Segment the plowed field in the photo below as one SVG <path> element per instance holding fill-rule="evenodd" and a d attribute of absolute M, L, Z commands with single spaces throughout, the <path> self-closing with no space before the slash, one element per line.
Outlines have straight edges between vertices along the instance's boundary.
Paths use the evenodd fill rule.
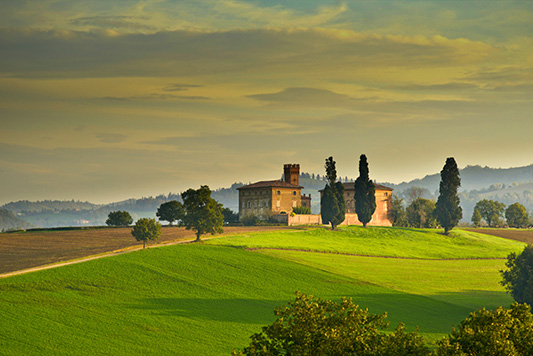
<path fill-rule="evenodd" d="M 467 230 L 485 234 L 523 242 L 530 244 L 533 244 L 533 229 L 526 230 L 506 229 L 469 229 Z"/>
<path fill-rule="evenodd" d="M 66 231 L 46 231 L 15 233 L 0 233 L 0 274 L 69 260 L 142 245 L 131 234 L 132 228 L 110 228 L 105 229 L 70 230 Z M 194 232 L 179 227 L 163 227 L 161 237 L 158 242 L 160 243 L 191 239 L 195 238 Z M 232 234 L 282 229 L 285 227 L 224 227 L 224 234 Z"/>

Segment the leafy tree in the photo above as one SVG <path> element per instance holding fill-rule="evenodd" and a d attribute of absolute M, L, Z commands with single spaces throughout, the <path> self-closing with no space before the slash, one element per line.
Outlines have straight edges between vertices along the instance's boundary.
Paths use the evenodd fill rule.
<path fill-rule="evenodd" d="M 417 228 L 433 228 L 437 226 L 437 222 L 434 215 L 435 205 L 434 201 L 422 198 L 418 198 L 409 205 L 406 210 L 409 226 Z"/>
<path fill-rule="evenodd" d="M 508 207 L 505 211 L 505 215 L 507 223 L 510 227 L 520 228 L 525 227 L 529 224 L 529 217 L 525 207 L 519 203 L 514 203 Z"/>
<path fill-rule="evenodd" d="M 223 208 L 222 211 L 224 223 L 230 224 L 231 223 L 238 223 L 239 221 L 239 214 L 235 212 L 228 208 Z"/>
<path fill-rule="evenodd" d="M 432 196 L 432 195 L 428 189 L 416 186 L 412 186 L 404 190 L 403 193 L 404 197 L 406 197 L 409 204 L 419 198 L 423 198 L 424 196 L 428 197 Z"/>
<path fill-rule="evenodd" d="M 407 215 L 406 211 L 403 205 L 403 200 L 393 195 L 392 201 L 392 205 L 389 211 L 389 218 L 392 222 L 393 226 L 397 226 L 402 227 L 408 226 Z"/>
<path fill-rule="evenodd" d="M 380 315 L 372 314 L 354 304 L 351 298 L 342 298 L 340 303 L 328 300 L 324 300 L 297 292 L 295 301 L 286 306 L 276 308 L 274 312 L 277 318 L 271 325 L 262 328 L 262 331 L 251 336 L 251 343 L 241 351 L 234 351 L 232 355 L 296 355 L 300 356 L 323 355 L 354 355 L 367 356 L 371 355 L 396 356 L 426 356 L 431 354 L 425 345 L 422 337 L 414 333 L 406 333 L 403 324 L 398 325 L 395 331 L 387 335 L 378 331 L 387 328 L 386 314 Z"/>
<path fill-rule="evenodd" d="M 441 180 L 439 190 L 439 196 L 435 206 L 435 215 L 437 220 L 445 230 L 445 234 L 448 235 L 449 231 L 458 224 L 459 221 L 462 217 L 462 208 L 459 206 L 460 200 L 457 194 L 457 190 L 461 183 L 458 167 L 453 157 L 449 157 L 446 162 L 441 172 Z"/>
<path fill-rule="evenodd" d="M 500 271 L 503 279 L 502 279 L 501 283 L 511 295 L 516 302 L 523 303 L 533 304 L 533 245 L 527 245 L 522 252 L 518 255 L 514 252 L 509 255 L 506 264 L 507 269 Z"/>
<path fill-rule="evenodd" d="M 478 209 L 474 209 L 474 211 L 471 220 L 475 227 L 479 227 L 481 222 L 482 218 L 481 214 Z"/>
<path fill-rule="evenodd" d="M 308 207 L 301 206 L 297 206 L 293 208 L 293 213 L 298 214 L 311 214 L 311 209 Z"/>
<path fill-rule="evenodd" d="M 131 234 L 135 237 L 137 241 L 143 241 L 143 248 L 145 248 L 146 242 L 150 240 L 157 241 L 161 235 L 161 225 L 155 219 L 147 218 L 140 218 L 136 223 L 131 232 Z"/>
<path fill-rule="evenodd" d="M 505 208 L 505 204 L 492 200 L 484 199 L 477 202 L 474 209 L 478 210 L 484 220 L 485 220 L 489 227 L 493 227 L 494 223 L 498 223 L 503 214 Z"/>
<path fill-rule="evenodd" d="M 159 220 L 168 221 L 170 226 L 175 221 L 180 221 L 184 216 L 184 209 L 182 203 L 174 200 L 161 204 L 157 210 L 156 215 L 159 219 Z"/>
<path fill-rule="evenodd" d="M 471 313 L 465 320 L 446 337 L 437 343 L 436 356 L 465 356 L 469 355 L 484 356 L 526 356 L 533 355 L 533 316 L 529 305 L 514 303 L 509 310 L 499 306 L 494 312 L 484 308 Z"/>
<path fill-rule="evenodd" d="M 364 228 L 370 222 L 376 209 L 375 192 L 375 186 L 369 177 L 369 170 L 366 156 L 363 153 L 360 157 L 359 166 L 359 176 L 355 182 L 355 212 L 357 213 L 359 221 L 363 224 Z"/>
<path fill-rule="evenodd" d="M 211 191 L 207 185 L 203 185 L 197 190 L 189 189 L 181 194 L 185 213 L 182 223 L 187 229 L 192 230 L 196 232 L 196 241 L 200 241 L 200 236 L 209 233 L 213 235 L 216 233 L 223 233 L 223 222 L 222 205 L 212 198 L 211 197 Z"/>
<path fill-rule="evenodd" d="M 344 188 L 341 182 L 336 182 L 336 172 L 335 161 L 333 161 L 333 156 L 326 159 L 325 167 L 326 171 L 327 183 L 323 191 L 321 198 L 321 212 L 322 222 L 325 224 L 331 223 L 332 229 L 333 230 L 341 223 L 343 222 L 345 218 L 346 206 L 344 198 Z"/>
<path fill-rule="evenodd" d="M 113 211 L 108 214 L 108 218 L 105 223 L 109 226 L 128 226 L 132 224 L 133 223 L 133 219 L 128 211 Z"/>

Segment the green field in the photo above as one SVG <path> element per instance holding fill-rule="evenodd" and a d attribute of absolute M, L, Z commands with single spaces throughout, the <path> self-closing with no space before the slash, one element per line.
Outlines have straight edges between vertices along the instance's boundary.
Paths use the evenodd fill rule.
<path fill-rule="evenodd" d="M 0 280 L 0 351 L 4 355 L 228 355 L 234 347 L 242 347 L 247 344 L 249 336 L 273 320 L 273 308 L 293 300 L 295 290 L 325 298 L 338 299 L 342 296 L 352 296 L 357 303 L 375 313 L 387 312 L 393 326 L 403 320 L 412 331 L 418 326 L 429 342 L 440 338 L 476 308 L 511 304 L 512 300 L 499 285 L 499 271 L 504 265 L 504 259 L 478 259 L 491 257 L 500 258 L 523 248 L 523 243 L 458 230 L 449 238 L 431 231 L 388 228 L 371 228 L 351 227 L 335 232 L 322 229 L 262 233 L 214 239 L 202 244 L 178 245 L 145 250 Z M 346 254 L 412 257 L 406 258 L 361 257 Z M 264 249 L 250 251 L 240 247 L 286 248 L 294 250 Z M 438 260 L 445 258 L 472 258 L 468 260 Z"/>

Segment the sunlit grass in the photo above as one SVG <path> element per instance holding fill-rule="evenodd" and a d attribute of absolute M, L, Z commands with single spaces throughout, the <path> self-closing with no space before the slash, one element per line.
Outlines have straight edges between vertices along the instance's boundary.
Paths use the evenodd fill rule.
<path fill-rule="evenodd" d="M 279 247 L 376 255 L 394 253 L 403 257 L 434 258 L 447 256 L 502 257 L 513 251 L 523 249 L 522 244 L 483 235 L 458 231 L 450 238 L 431 231 L 387 228 L 345 228 L 338 233 L 321 229 L 304 231 L 282 231 L 216 239 L 206 243 L 179 245 L 145 250 L 0 280 L 0 348 L 2 355 L 160 355 L 167 354 L 190 355 L 228 355 L 234 347 L 241 347 L 248 343 L 249 336 L 273 320 L 272 309 L 292 301 L 295 289 L 324 298 L 338 299 L 342 296 L 353 297 L 356 303 L 375 313 L 387 312 L 393 326 L 404 321 L 411 331 L 420 326 L 420 332 L 433 342 L 447 333 L 474 309 L 510 304 L 511 300 L 499 284 L 499 271 L 505 260 L 433 260 L 363 257 L 339 254 L 264 249 L 255 251 L 216 245 Z M 436 251 L 431 251 L 432 241 Z"/>

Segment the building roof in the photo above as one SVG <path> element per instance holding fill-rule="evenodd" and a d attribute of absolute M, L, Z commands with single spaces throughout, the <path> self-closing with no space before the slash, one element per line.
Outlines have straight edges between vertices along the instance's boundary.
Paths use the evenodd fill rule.
<path fill-rule="evenodd" d="M 292 184 L 279 180 L 272 180 L 270 181 L 261 181 L 251 184 L 237 188 L 237 190 L 246 189 L 268 188 L 271 187 L 286 188 L 299 189 L 303 189 L 304 187 L 297 185 Z"/>
<path fill-rule="evenodd" d="M 377 191 L 392 191 L 395 189 L 378 184 L 374 183 L 375 189 Z M 343 186 L 345 191 L 348 190 L 355 190 L 354 183 L 355 182 L 346 182 L 342 183 Z M 321 189 L 320 192 L 324 190 L 322 189 Z"/>

